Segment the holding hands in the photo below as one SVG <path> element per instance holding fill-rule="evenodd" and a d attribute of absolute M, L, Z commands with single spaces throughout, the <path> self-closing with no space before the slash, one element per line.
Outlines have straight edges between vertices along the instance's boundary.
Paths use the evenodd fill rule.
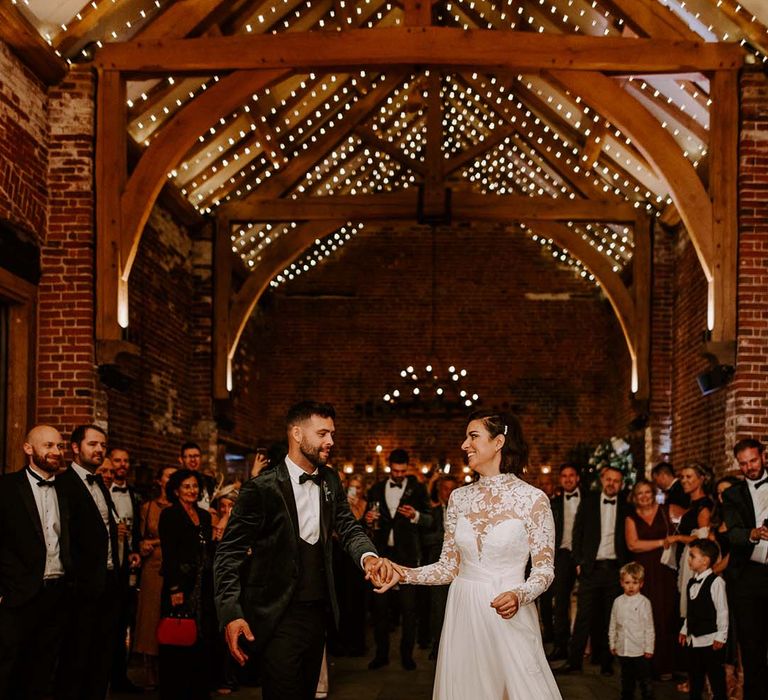
<path fill-rule="evenodd" d="M 404 569 L 400 566 L 383 557 L 368 556 L 364 561 L 363 566 L 366 574 L 365 579 L 371 581 L 375 588 L 375 593 L 383 593 L 398 584 L 404 578 Z"/>

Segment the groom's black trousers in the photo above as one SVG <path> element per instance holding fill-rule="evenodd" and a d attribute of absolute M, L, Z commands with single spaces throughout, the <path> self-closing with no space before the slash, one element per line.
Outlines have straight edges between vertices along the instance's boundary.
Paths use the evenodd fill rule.
<path fill-rule="evenodd" d="M 327 601 L 304 602 L 294 602 L 290 604 L 261 655 L 262 689 L 262 700 L 310 700 L 314 698 L 321 668 L 326 633 L 327 613 Z"/>

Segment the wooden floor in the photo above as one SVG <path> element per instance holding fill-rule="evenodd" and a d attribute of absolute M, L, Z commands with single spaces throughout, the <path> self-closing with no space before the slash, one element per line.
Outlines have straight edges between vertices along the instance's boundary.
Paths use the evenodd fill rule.
<path fill-rule="evenodd" d="M 434 662 L 427 659 L 428 652 L 416 649 L 414 655 L 418 668 L 414 671 L 404 671 L 397 661 L 375 671 L 368 671 L 367 666 L 370 657 L 358 658 L 330 658 L 330 691 L 328 697 L 333 700 L 430 700 L 431 696 Z M 556 677 L 564 700 L 611 700 L 619 697 L 619 676 L 607 677 L 600 676 L 598 668 L 585 664 L 585 671 L 581 674 Z M 674 681 L 654 684 L 655 700 L 685 700 L 688 695 L 677 692 Z M 227 697 L 233 700 L 261 700 L 261 694 L 259 688 L 242 688 Z M 146 693 L 142 695 L 112 695 L 113 700 L 127 700 L 138 697 L 154 700 L 159 696 L 155 693 Z M 131 675 L 137 683 L 141 681 L 140 671 L 132 669 Z M 469 698 L 466 700 L 502 700 L 495 698 Z M 393 648 L 398 649 L 397 642 L 393 639 Z"/>

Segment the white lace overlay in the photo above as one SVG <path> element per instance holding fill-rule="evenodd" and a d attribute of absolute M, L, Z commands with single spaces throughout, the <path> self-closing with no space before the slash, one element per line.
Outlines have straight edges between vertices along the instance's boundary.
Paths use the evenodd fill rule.
<path fill-rule="evenodd" d="M 521 606 L 532 602 L 549 587 L 554 577 L 554 553 L 555 533 L 549 500 L 543 492 L 511 474 L 503 474 L 491 477 L 483 477 L 477 482 L 454 491 L 448 505 L 445 518 L 445 536 L 440 560 L 434 564 L 414 569 L 406 569 L 404 583 L 434 585 L 448 584 L 457 576 L 476 577 L 480 574 L 493 582 L 499 593 L 505 590 L 516 592 Z M 525 569 L 530 554 L 532 566 L 529 576 L 525 579 Z"/>

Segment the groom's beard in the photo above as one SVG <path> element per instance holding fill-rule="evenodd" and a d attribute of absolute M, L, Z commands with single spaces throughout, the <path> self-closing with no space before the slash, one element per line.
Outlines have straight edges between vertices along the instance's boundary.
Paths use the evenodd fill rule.
<path fill-rule="evenodd" d="M 319 468 L 325 466 L 327 462 L 329 454 L 329 451 L 323 452 L 319 446 L 314 446 L 303 440 L 298 447 L 303 455 L 314 467 Z"/>

